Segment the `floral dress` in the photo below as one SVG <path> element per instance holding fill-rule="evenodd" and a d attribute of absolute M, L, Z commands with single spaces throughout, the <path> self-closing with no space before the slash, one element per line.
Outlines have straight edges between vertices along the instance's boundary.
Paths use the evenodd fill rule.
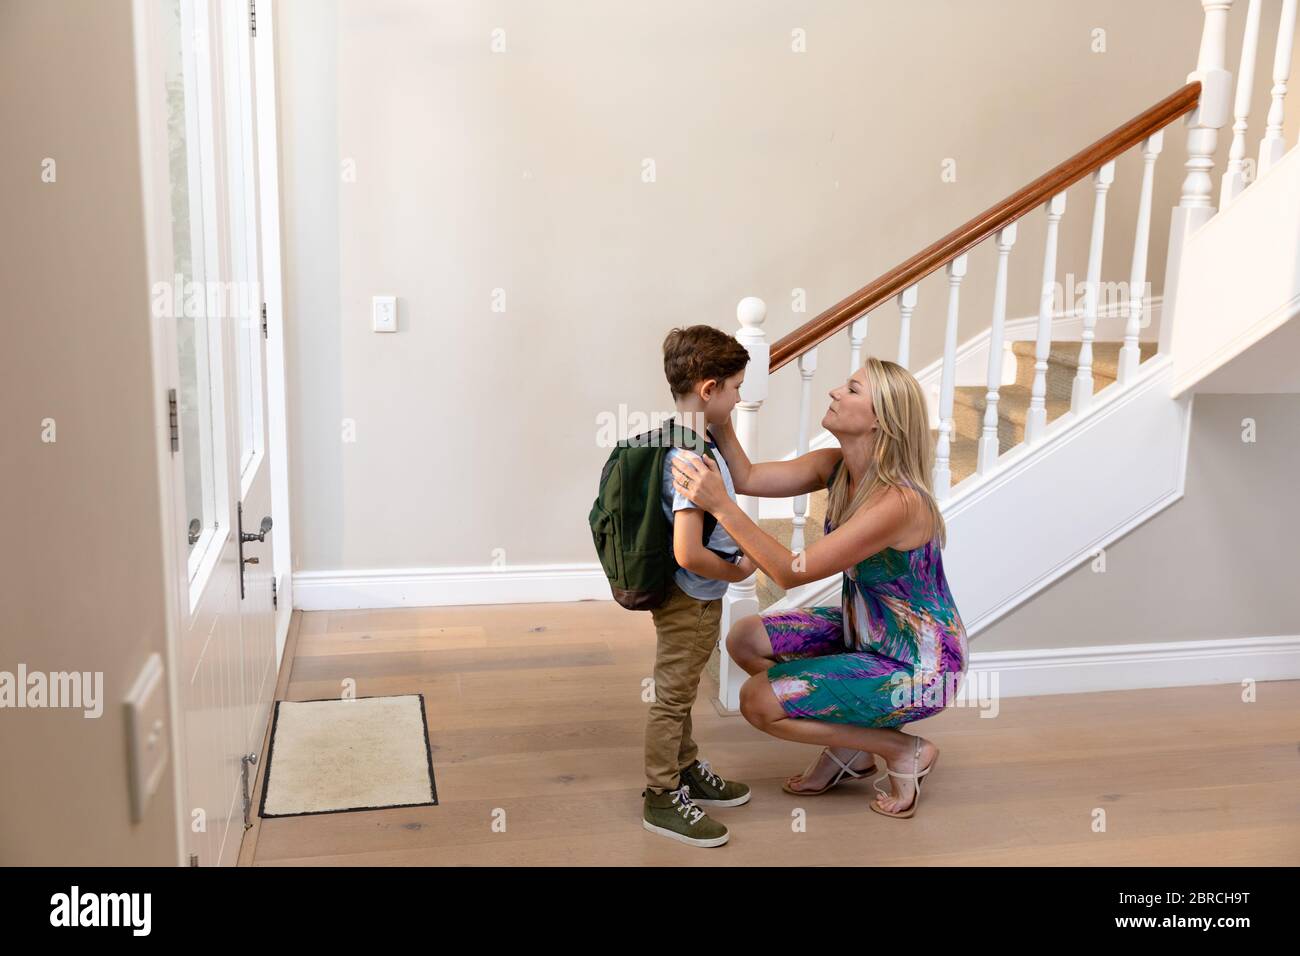
<path fill-rule="evenodd" d="M 799 608 L 761 614 L 778 663 L 766 671 L 774 692 L 788 716 L 889 729 L 936 714 L 953 701 L 967 665 L 967 636 L 944 574 L 938 535 L 925 544 L 905 552 L 888 547 L 851 567 L 843 575 L 841 605 Z M 824 532 L 833 531 L 828 517 Z"/>

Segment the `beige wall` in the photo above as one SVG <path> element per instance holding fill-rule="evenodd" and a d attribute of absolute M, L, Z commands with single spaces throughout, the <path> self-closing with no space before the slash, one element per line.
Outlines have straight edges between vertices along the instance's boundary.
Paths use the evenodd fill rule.
<path fill-rule="evenodd" d="M 755 294 L 768 301 L 771 341 L 1181 86 L 1195 62 L 1203 18 L 1198 0 L 970 3 L 667 1 L 652 8 L 624 2 L 421 3 L 414 0 L 282 0 L 279 11 L 292 499 L 297 570 L 487 565 L 500 547 L 510 565 L 594 560 L 585 520 L 607 450 L 597 446 L 597 415 L 671 409 L 658 349 L 669 326 L 703 321 L 732 331 L 737 300 Z M 1104 280 L 1127 280 L 1141 157 L 1122 158 L 1108 213 Z M 779 457 L 795 445 L 798 377 L 790 367 L 777 373 L 763 418 L 758 455 Z M 1024 219 L 1012 261 L 1011 315 L 1036 314 L 1044 229 L 1038 214 Z M 1186 136 L 1172 125 L 1158 168 L 1152 247 L 1161 250 L 1183 175 Z M 1061 273 L 1085 274 L 1092 191 L 1087 181 L 1070 190 L 1061 250 Z M 914 324 L 913 369 L 939 355 L 945 302 L 941 274 L 924 283 Z M 994 250 L 974 251 L 963 296 L 962 338 L 988 323 Z M 847 346 L 839 336 L 822 350 L 817 399 L 847 372 Z M 370 296 L 399 296 L 400 334 L 369 331 Z M 868 350 L 894 356 L 897 314 L 889 307 L 871 322 Z M 1271 53 L 1262 58 L 1256 86 L 1256 129 L 1265 111 Z M 1232 12 L 1229 48 L 1238 49 L 1247 4 Z M 791 312 L 791 290 L 807 289 L 808 314 Z M 806 30 L 807 53 L 789 50 L 794 28 Z M 1106 29 L 1107 52 L 1089 50 L 1095 27 Z M 656 161 L 657 183 L 641 182 L 642 159 Z M 957 162 L 957 182 L 939 180 L 945 157 Z M 492 30 L 505 29 L 506 53 L 491 53 Z M 506 290 L 506 313 L 490 310 L 495 287 Z M 341 442 L 342 419 L 355 420 L 356 441 Z M 1149 272 L 1159 293 L 1164 260 L 1157 256 Z M 342 162 L 354 163 L 356 182 L 343 182 Z"/>
<path fill-rule="evenodd" d="M 0 355 L 5 464 L 0 470 L 6 545 L 0 554 L 0 670 L 104 672 L 104 714 L 88 720 L 77 710 L 2 709 L 0 722 L 0 864 L 172 864 L 178 861 L 171 777 L 165 779 L 141 824 L 130 823 L 123 699 L 150 652 L 164 653 L 165 612 L 153 417 L 157 397 L 151 385 L 148 287 L 144 249 L 130 6 L 128 0 L 0 0 L 0 236 L 0 291 L 5 339 Z M 41 163 L 46 156 L 57 160 L 57 182 L 41 182 Z M 55 443 L 42 442 L 42 420 L 55 419 Z"/>

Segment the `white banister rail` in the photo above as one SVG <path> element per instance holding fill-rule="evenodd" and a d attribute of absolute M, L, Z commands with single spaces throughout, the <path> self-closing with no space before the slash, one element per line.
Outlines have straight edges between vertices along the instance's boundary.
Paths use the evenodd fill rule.
<path fill-rule="evenodd" d="M 1008 269 L 1008 257 L 1017 237 L 1017 225 L 1013 223 L 1001 229 L 997 235 L 998 253 L 988 367 L 988 386 L 981 438 L 978 448 L 977 474 L 986 475 L 996 463 L 999 452 L 999 431 L 998 400 L 1003 368 L 1003 343 L 1006 312 Z"/>
<path fill-rule="evenodd" d="M 1211 176 L 1219 129 L 1227 123 L 1232 76 L 1225 68 L 1227 16 L 1233 0 L 1201 0 L 1204 22 L 1196 69 L 1188 78 L 1201 82 L 1201 91 L 1197 107 L 1184 121 L 1188 130 L 1186 172 L 1179 203 L 1172 212 L 1163 294 L 1158 351 L 1168 354 L 1176 305 L 1179 266 L 1186 237 L 1210 219 L 1216 211 L 1211 202 L 1213 187 Z"/>
<path fill-rule="evenodd" d="M 1260 0 L 1250 0 L 1247 15 L 1247 21 L 1243 37 L 1234 105 L 1233 139 L 1230 147 L 1228 163 L 1221 183 L 1220 208 L 1225 208 L 1240 192 L 1247 182 L 1245 166 L 1246 160 L 1246 140 L 1258 45 L 1260 14 Z"/>
<path fill-rule="evenodd" d="M 1046 377 L 1051 346 L 1052 319 L 1054 310 L 1054 292 L 1056 285 L 1057 254 L 1059 225 L 1066 209 L 1066 193 L 1062 192 L 1053 197 L 1043 207 L 1047 220 L 1038 323 L 1036 333 L 1035 368 L 1029 408 L 1027 414 L 1025 440 L 1027 444 L 1034 444 L 1041 438 L 1046 426 Z"/>
<path fill-rule="evenodd" d="M 1259 175 L 1265 173 L 1285 153 L 1283 127 L 1285 99 L 1291 64 L 1293 39 L 1296 25 L 1297 0 L 1283 0 L 1279 22 L 1279 28 L 1274 55 L 1270 108 L 1268 113 L 1266 131 L 1260 146 L 1259 163 Z"/>
<path fill-rule="evenodd" d="M 950 462 L 955 380 L 955 360 L 959 307 L 959 291 L 961 283 L 967 272 L 967 255 L 963 253 L 947 264 L 949 291 L 940 394 L 939 428 L 932 482 L 934 495 L 939 501 L 947 497 L 951 486 L 951 475 Z"/>
<path fill-rule="evenodd" d="M 1114 179 L 1115 162 L 1111 160 L 1093 173 L 1095 195 L 1085 290 L 1083 322 L 1077 372 L 1074 379 L 1071 402 L 1071 412 L 1080 413 L 1090 404 L 1093 395 L 1092 348 L 1100 294 L 1100 276 L 1103 248 L 1107 192 Z"/>
<path fill-rule="evenodd" d="M 801 456 L 809 450 L 809 416 L 811 412 L 811 383 L 817 367 L 817 355 L 818 351 L 815 347 L 799 357 L 798 362 L 801 384 L 798 431 L 797 454 Z M 808 497 L 806 493 L 795 497 L 793 506 L 794 514 L 791 547 L 792 553 L 802 551 L 805 545 L 805 529 Z"/>
<path fill-rule="evenodd" d="M 741 327 L 735 337 L 749 352 L 749 363 L 736 408 L 735 430 L 741 446 L 752 454 L 757 436 L 758 413 L 768 395 L 769 346 L 763 327 L 767 310 L 763 299 L 747 296 L 737 305 L 737 318 Z M 759 612 L 755 573 L 743 581 L 731 584 L 724 596 L 721 619 L 721 634 L 724 640 L 732 622 L 744 616 Z M 738 708 L 740 686 L 747 675 L 729 656 L 723 643 L 720 649 L 719 670 L 719 694 L 726 708 L 734 710 Z M 756 522 L 759 517 L 759 499 L 749 495 L 737 495 L 737 502 L 745 513 Z"/>
<path fill-rule="evenodd" d="M 1118 381 L 1122 387 L 1130 383 L 1137 370 L 1140 360 L 1139 339 L 1140 331 L 1145 325 L 1145 306 L 1148 299 L 1146 292 L 1146 277 L 1154 183 L 1154 166 L 1163 144 L 1163 129 L 1151 135 L 1142 143 L 1143 171 L 1129 285 L 1127 317 L 1123 345 L 1120 352 L 1118 370 Z"/>
<path fill-rule="evenodd" d="M 897 296 L 900 318 L 899 342 L 897 363 L 905 368 L 909 368 L 910 352 L 910 320 L 918 301 L 918 285 L 912 285 Z"/>
<path fill-rule="evenodd" d="M 849 329 L 850 349 L 850 375 L 861 365 L 861 348 L 868 330 L 868 316 L 863 316 L 852 323 Z"/>

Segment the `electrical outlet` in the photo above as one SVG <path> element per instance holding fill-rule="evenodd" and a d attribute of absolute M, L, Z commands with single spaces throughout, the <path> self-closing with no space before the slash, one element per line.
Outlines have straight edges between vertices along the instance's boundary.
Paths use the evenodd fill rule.
<path fill-rule="evenodd" d="M 397 301 L 395 296 L 374 296 L 372 300 L 372 310 L 373 332 L 397 332 Z"/>

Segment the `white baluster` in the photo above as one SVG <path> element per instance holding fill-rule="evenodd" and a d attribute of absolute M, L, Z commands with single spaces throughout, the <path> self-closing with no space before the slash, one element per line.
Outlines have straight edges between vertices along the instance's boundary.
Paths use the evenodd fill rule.
<path fill-rule="evenodd" d="M 1017 228 L 1013 221 L 997 233 L 998 258 L 993 309 L 992 327 L 989 344 L 988 387 L 982 433 L 978 449 L 978 474 L 985 475 L 996 463 L 999 452 L 998 425 L 998 401 L 1003 369 L 1003 343 L 1006 312 L 1008 256 L 1016 240 Z"/>
<path fill-rule="evenodd" d="M 1162 304 L 1158 351 L 1163 354 L 1168 354 L 1172 341 L 1172 330 L 1176 315 L 1179 271 L 1186 237 L 1215 215 L 1215 209 L 1211 203 L 1213 188 L 1211 177 L 1219 130 L 1227 123 L 1232 89 L 1232 76 L 1224 67 L 1225 59 L 1227 20 L 1232 0 L 1201 0 L 1205 18 L 1196 70 L 1188 75 L 1188 81 L 1200 81 L 1201 89 L 1198 106 L 1183 119 L 1188 132 L 1186 171 L 1180 202 L 1172 211 Z"/>
<path fill-rule="evenodd" d="M 762 327 L 766 314 L 765 302 L 757 297 L 746 297 L 737 306 L 737 316 L 741 327 L 735 337 L 746 348 L 750 356 L 736 409 L 735 429 L 740 444 L 751 457 L 755 454 L 758 412 L 768 395 L 769 346 Z M 751 574 L 749 578 L 730 585 L 723 599 L 721 622 L 721 637 L 719 677 L 719 702 L 724 710 L 734 712 L 739 709 L 739 689 L 747 675 L 729 656 L 724 643 L 733 622 L 759 611 L 756 587 L 756 575 Z M 759 518 L 757 497 L 741 495 L 736 499 L 743 511 L 756 522 Z"/>
<path fill-rule="evenodd" d="M 797 449 L 797 455 L 801 456 L 807 453 L 809 444 L 809 419 L 811 403 L 811 384 L 817 365 L 817 348 L 814 347 L 797 359 L 801 381 L 801 386 Z M 804 493 L 796 497 L 793 503 L 794 514 L 791 544 L 791 552 L 798 552 L 804 550 L 808 495 Z"/>
<path fill-rule="evenodd" d="M 1242 45 L 1235 97 L 1233 135 L 1227 167 L 1221 181 L 1220 208 L 1225 208 L 1246 185 L 1245 172 L 1246 139 L 1258 44 L 1260 12 L 1260 0 L 1250 0 Z"/>
<path fill-rule="evenodd" d="M 1283 156 L 1285 149 L 1283 136 L 1284 104 L 1291 65 L 1292 49 L 1297 13 L 1297 0 L 1283 0 L 1273 67 L 1273 86 L 1271 90 L 1271 103 L 1267 119 L 1266 131 L 1260 146 L 1259 171 L 1261 175 Z"/>
<path fill-rule="evenodd" d="M 861 348 L 868 329 L 868 315 L 853 321 L 850 327 L 850 354 L 851 352 L 849 375 L 854 374 L 861 366 Z"/>
<path fill-rule="evenodd" d="M 1025 443 L 1032 443 L 1040 438 L 1046 426 L 1046 376 L 1049 365 L 1052 323 L 1054 312 L 1054 297 L 1059 224 L 1066 208 L 1066 193 L 1062 191 L 1043 205 L 1048 220 L 1045 247 L 1035 354 L 1035 371 L 1026 425 Z"/>
<path fill-rule="evenodd" d="M 951 485 L 950 459 L 955 377 L 955 359 L 959 305 L 959 288 L 967 270 L 967 254 L 962 254 L 948 264 L 949 295 L 941 380 L 939 419 L 939 434 L 933 471 L 933 491 L 936 499 L 941 500 L 947 498 Z"/>
<path fill-rule="evenodd" d="M 1112 159 L 1092 174 L 1095 191 L 1095 197 L 1085 295 L 1085 303 L 1078 366 L 1073 385 L 1071 412 L 1082 412 L 1090 402 L 1093 394 L 1092 357 L 1092 344 L 1097 316 L 1104 234 L 1106 194 L 1114 179 L 1114 162 Z"/>
<path fill-rule="evenodd" d="M 1153 192 L 1154 164 L 1163 146 L 1163 130 L 1158 130 L 1142 142 L 1142 153 L 1144 162 L 1129 288 L 1128 306 L 1124 342 L 1119 355 L 1118 381 L 1122 387 L 1132 379 L 1140 363 L 1140 329 L 1146 326 L 1145 316 L 1147 280 L 1146 276 Z"/>
<path fill-rule="evenodd" d="M 910 353 L 910 319 L 918 301 L 918 285 L 912 285 L 897 296 L 897 300 L 900 313 L 900 323 L 899 342 L 897 363 L 904 368 L 908 368 Z"/>

